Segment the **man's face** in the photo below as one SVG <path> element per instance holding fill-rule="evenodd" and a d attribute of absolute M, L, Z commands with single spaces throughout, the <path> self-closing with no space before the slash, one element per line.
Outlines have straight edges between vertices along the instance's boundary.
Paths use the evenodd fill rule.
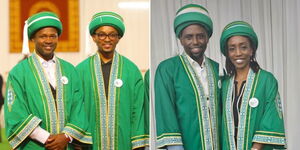
<path fill-rule="evenodd" d="M 207 32 L 203 26 L 197 24 L 193 24 L 188 26 L 184 29 L 183 30 L 180 37 L 180 41 L 185 51 L 190 57 L 196 61 L 197 61 L 201 58 L 202 58 L 207 47 L 207 42 L 208 44 L 209 38 Z"/>
<path fill-rule="evenodd" d="M 52 27 L 46 27 L 37 31 L 32 39 L 33 43 L 34 41 L 36 53 L 41 57 L 46 60 L 49 60 L 53 58 L 55 49 L 56 49 L 58 41 L 58 36 L 57 29 L 56 29 Z"/>
<path fill-rule="evenodd" d="M 109 26 L 100 26 L 95 32 L 92 37 L 98 48 L 98 51 L 102 53 L 113 53 L 120 39 L 120 35 L 119 37 L 117 30 L 113 27 Z"/>

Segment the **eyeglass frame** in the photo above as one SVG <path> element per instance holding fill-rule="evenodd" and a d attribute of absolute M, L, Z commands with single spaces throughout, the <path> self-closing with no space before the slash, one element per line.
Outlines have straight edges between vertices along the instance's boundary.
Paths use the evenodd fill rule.
<path fill-rule="evenodd" d="M 105 40 L 107 37 L 111 40 L 116 40 L 118 36 L 120 39 L 120 35 L 117 33 L 112 33 L 108 34 L 100 32 L 101 33 L 94 33 L 95 37 L 96 35 L 98 39 L 99 38 L 101 40 Z M 102 38 L 99 36 L 103 35 L 103 37 Z"/>

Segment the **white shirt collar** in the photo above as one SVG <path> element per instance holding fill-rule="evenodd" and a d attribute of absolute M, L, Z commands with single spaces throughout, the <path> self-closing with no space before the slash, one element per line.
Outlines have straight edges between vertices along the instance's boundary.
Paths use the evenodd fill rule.
<path fill-rule="evenodd" d="M 54 55 L 53 58 L 47 61 L 43 59 L 43 58 L 38 55 L 37 55 L 39 60 L 41 64 L 44 69 L 44 72 L 47 79 L 50 84 L 55 88 L 56 88 L 56 79 L 55 70 L 56 66 L 55 62 L 56 58 Z"/>
<path fill-rule="evenodd" d="M 184 50 L 183 54 L 184 52 L 187 56 L 188 60 L 191 65 L 199 65 L 197 61 L 196 63 L 195 59 L 194 61 Z M 206 57 L 205 54 L 203 57 L 203 61 L 201 65 L 200 66 L 202 69 L 204 66 L 206 61 Z"/>
<path fill-rule="evenodd" d="M 201 66 L 194 60 L 188 55 L 186 53 L 187 57 L 187 58 L 192 67 L 196 74 L 198 79 L 199 79 L 203 86 L 205 95 L 208 95 L 209 94 L 208 85 L 207 74 L 206 67 L 204 67 L 205 65 L 206 60 L 206 56 L 204 55 L 203 61 L 201 65 Z"/>
<path fill-rule="evenodd" d="M 39 60 L 44 67 L 48 67 L 50 63 L 51 64 L 55 64 L 56 61 L 55 60 L 56 58 L 54 54 L 53 58 L 47 61 L 41 57 L 37 54 L 37 55 L 39 59 Z"/>

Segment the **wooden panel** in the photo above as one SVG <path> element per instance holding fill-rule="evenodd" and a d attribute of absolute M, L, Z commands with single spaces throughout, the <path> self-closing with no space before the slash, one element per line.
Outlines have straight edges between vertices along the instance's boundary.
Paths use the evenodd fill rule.
<path fill-rule="evenodd" d="M 9 34 L 10 50 L 11 53 L 16 53 L 21 52 L 22 47 L 23 29 L 24 23 L 27 18 L 32 15 L 39 12 L 44 11 L 50 11 L 56 13 L 59 17 L 62 22 L 63 26 L 63 30 L 62 34 L 59 38 L 58 48 L 57 46 L 56 52 L 75 52 L 79 51 L 79 15 L 78 0 L 28 0 L 24 1 L 20 0 L 9 0 L 10 30 Z M 30 50 L 33 51 L 34 47 L 32 42 L 30 42 Z"/>

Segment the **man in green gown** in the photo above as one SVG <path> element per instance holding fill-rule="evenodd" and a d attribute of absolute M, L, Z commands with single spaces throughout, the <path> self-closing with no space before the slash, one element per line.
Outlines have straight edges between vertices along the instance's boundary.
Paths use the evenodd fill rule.
<path fill-rule="evenodd" d="M 261 69 L 256 61 L 255 55 L 258 45 L 258 38 L 251 25 L 243 21 L 234 21 L 226 26 L 223 31 L 220 40 L 220 45 L 221 51 L 226 58 L 226 67 L 228 74 L 224 79 L 222 86 L 222 100 L 223 104 L 222 123 L 222 149 L 227 150 L 262 150 L 283 149 L 286 144 L 282 106 L 280 96 L 278 90 L 278 83 L 276 79 L 271 73 Z M 239 102 L 239 110 L 238 112 L 234 112 L 234 100 L 237 94 L 233 94 L 238 90 L 235 90 L 235 76 L 237 76 L 238 72 L 228 55 L 229 47 L 227 41 L 234 36 L 242 36 L 248 38 L 253 52 L 248 66 L 250 66 L 245 84 Z M 245 51 L 245 44 L 241 49 Z M 238 120 L 234 118 L 237 113 Z M 239 57 L 244 58 L 244 57 L 241 53 Z"/>
<path fill-rule="evenodd" d="M 158 148 L 177 149 L 191 150 L 220 149 L 219 143 L 220 117 L 220 108 L 219 95 L 220 91 L 219 70 L 218 64 L 204 55 L 208 41 L 213 32 L 212 21 L 208 14 L 208 11 L 202 6 L 194 4 L 188 4 L 177 11 L 174 23 L 174 28 L 176 35 L 179 39 L 185 51 L 180 55 L 168 59 L 160 63 L 156 71 L 155 80 L 155 105 L 156 115 L 157 137 L 157 144 Z"/>
<path fill-rule="evenodd" d="M 58 38 L 62 31 L 62 25 L 60 20 L 54 13 L 48 12 L 41 12 L 30 17 L 26 22 L 27 28 L 23 29 L 28 32 L 25 35 L 33 41 L 35 45 L 35 52 L 28 58 L 22 61 L 11 70 L 8 77 L 5 104 L 5 115 L 6 131 L 10 145 L 14 149 L 25 149 L 29 150 L 50 149 L 73 149 L 74 145 L 68 143 L 87 144 L 91 144 L 92 141 L 91 134 L 87 132 L 89 126 L 86 121 L 83 103 L 83 89 L 77 73 L 74 66 L 67 62 L 55 56 L 54 52 L 57 46 Z"/>
<path fill-rule="evenodd" d="M 81 62 L 77 67 L 83 83 L 85 104 L 88 111 L 88 118 L 91 126 L 91 130 L 93 138 L 93 150 L 125 150 L 141 148 L 145 147 L 149 138 L 145 133 L 144 118 L 144 85 L 142 76 L 139 70 L 135 64 L 125 57 L 119 54 L 115 49 L 118 42 L 124 34 L 125 29 L 122 17 L 114 12 L 101 12 L 94 15 L 89 25 L 89 32 L 98 48 L 98 52 L 94 55 Z"/>

